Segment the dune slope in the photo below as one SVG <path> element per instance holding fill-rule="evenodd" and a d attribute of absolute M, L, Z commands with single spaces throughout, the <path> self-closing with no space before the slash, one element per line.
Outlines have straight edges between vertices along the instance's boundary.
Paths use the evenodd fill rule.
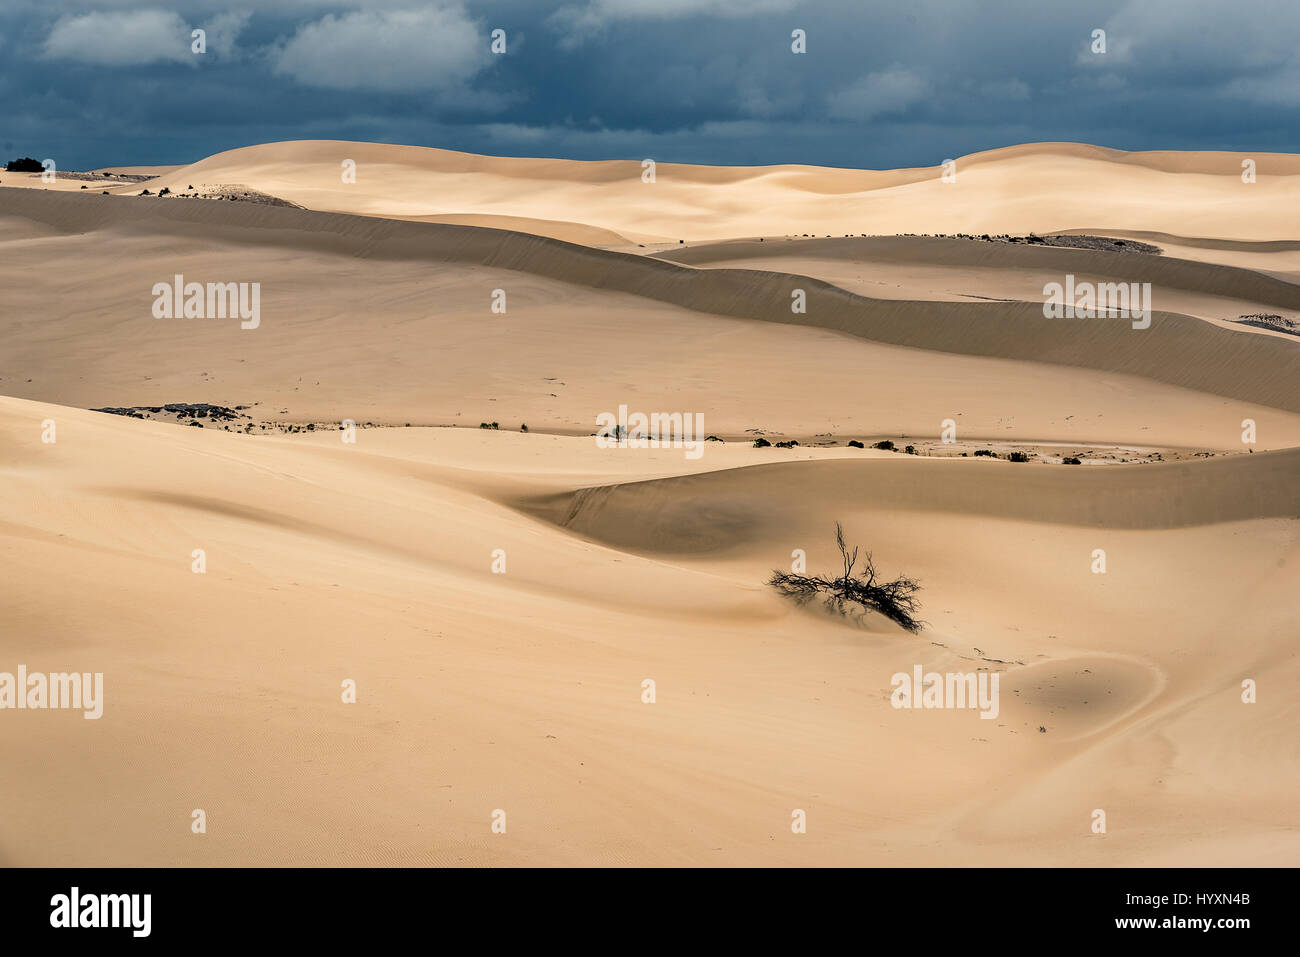
<path fill-rule="evenodd" d="M 506 159 L 376 144 L 305 142 L 251 146 L 158 174 L 147 186 L 241 196 L 223 200 L 139 197 L 141 183 L 96 190 L 3 178 L 0 202 L 0 669 L 104 674 L 104 716 L 34 709 L 1 713 L 0 865 L 1293 865 L 1300 860 L 1295 635 L 1300 606 L 1300 337 L 1230 324 L 1239 313 L 1298 311 L 1300 157 L 1257 155 L 1259 182 L 1242 184 L 1237 153 L 1125 153 L 1074 144 L 1030 144 L 958 159 L 954 183 L 934 169 L 887 171 L 659 166 L 647 183 L 640 163 Z M 795 605 L 765 584 L 774 569 L 838 575 L 837 522 L 884 575 L 919 579 L 923 631 L 913 636 L 874 611 Z M 1044 318 L 1041 289 L 1063 279 L 1153 284 L 1152 322 Z M 703 415 L 701 449 L 599 447 L 595 421 L 620 409 Z M 184 281 L 256 284 L 257 319 L 155 317 L 154 287 Z M 993 709 L 893 707 L 895 676 L 917 669 L 998 678 Z M 863 233 L 1108 231 L 1158 241 L 1160 256 Z M 236 417 L 191 419 L 166 403 L 212 403 Z M 159 407 L 155 422 L 87 410 Z"/>
<path fill-rule="evenodd" d="M 140 288 L 119 294 L 147 303 L 146 289 L 172 275 L 179 242 L 242 246 L 252 253 L 239 272 L 253 280 L 267 268 L 261 249 L 388 263 L 439 264 L 505 270 L 607 293 L 626 294 L 702 314 L 810 327 L 890 345 L 964 355 L 1077 367 L 1134 377 L 1300 413 L 1300 341 L 1215 326 L 1193 317 L 1156 311 L 1148 329 L 1133 329 L 1129 320 L 1109 318 L 1063 320 L 1044 318 L 1041 304 L 988 302 L 920 302 L 868 299 L 811 277 L 768 271 L 696 268 L 528 235 L 471 227 L 393 221 L 301 210 L 198 201 L 88 197 L 1 190 L 0 215 L 67 233 L 106 232 L 126 236 L 171 237 L 154 255 L 154 263 L 137 262 Z M 1252 280 L 1240 270 L 1164 263 L 1162 268 L 1199 287 L 1218 277 L 1234 292 Z M 1255 276 L 1255 297 L 1282 296 L 1288 289 L 1276 280 Z M 1124 256 L 1098 267 L 1140 275 Z M 796 289 L 805 291 L 806 312 L 791 311 Z M 1081 250 L 1080 266 L 1096 266 L 1095 254 Z M 1191 279 L 1196 267 L 1211 272 L 1210 278 Z M 482 283 L 485 298 L 494 287 Z M 121 285 L 126 277 L 107 278 Z"/>
<path fill-rule="evenodd" d="M 1251 495 L 1295 474 L 1295 456 L 1255 456 L 1204 468 L 1207 487 L 1249 500 L 1228 516 L 1206 498 L 1167 520 L 1140 521 L 1152 468 L 1108 470 L 1111 497 L 1137 496 L 1135 503 L 1073 513 L 1047 504 L 1079 479 L 1064 471 L 1018 486 L 1011 468 L 979 462 L 808 462 L 807 483 L 790 467 L 730 469 L 745 450 L 720 451 L 708 476 L 685 477 L 679 454 L 600 452 L 589 439 L 420 429 L 367 432 L 351 447 L 330 436 L 248 437 L 141 422 L 27 401 L 0 398 L 0 537 L 5 667 L 104 672 L 105 713 L 95 722 L 70 712 L 13 711 L 0 726 L 8 767 L 0 850 L 4 864 L 735 864 L 1281 864 L 1296 860 L 1294 796 L 1294 704 L 1282 693 L 1240 704 L 1240 677 L 1283 689 L 1298 677 L 1291 645 L 1300 524 Z M 636 521 L 640 537 L 611 548 L 513 509 L 511 501 L 603 481 L 611 470 L 663 480 L 619 487 L 634 497 L 655 489 L 654 519 L 698 507 L 700 482 L 755 511 L 782 515 L 723 554 L 664 558 L 662 521 Z M 788 605 L 760 583 L 799 546 L 816 569 L 833 560 L 827 523 L 834 517 L 874 550 L 883 567 L 921 576 L 929 628 L 918 639 L 871 617 L 857 624 Z M 999 715 L 891 709 L 890 676 L 918 665 L 931 670 L 998 670 L 1003 680 Z M 956 483 L 1022 504 L 968 514 L 948 497 Z M 911 489 L 907 510 L 875 496 L 902 472 Z M 1088 572 L 1093 547 L 1110 552 L 1108 575 Z M 1108 836 L 1089 833 L 1093 808 L 1111 813 Z M 794 808 L 808 812 L 808 835 L 789 833 Z M 190 832 L 193 809 L 207 812 L 207 834 Z M 489 828 L 497 808 L 509 814 L 504 837 Z M 696 510 L 693 529 L 727 528 Z M 657 683 L 655 704 L 641 702 L 645 678 Z M 41 442 L 47 419 L 57 423 L 57 441 Z M 493 574 L 494 548 L 509 560 L 503 574 Z M 347 680 L 356 682 L 356 704 L 341 699 Z"/>
<path fill-rule="evenodd" d="M 568 239 L 562 224 L 576 222 L 636 241 L 697 241 L 747 236 L 836 235 L 870 233 L 1051 232 L 1088 226 L 1245 240 L 1297 239 L 1292 211 L 1300 198 L 1300 161 L 1288 154 L 1126 152 L 1072 143 L 1027 144 L 956 158 L 956 180 L 944 182 L 939 157 L 932 168 L 879 171 L 792 166 L 712 167 L 658 162 L 653 182 L 644 182 L 641 159 L 599 162 L 483 156 L 410 146 L 332 141 L 295 141 L 252 146 L 221 153 L 163 175 L 155 184 L 177 191 L 199 183 L 239 183 L 313 209 L 397 218 L 463 215 L 522 217 L 554 223 L 543 233 Z M 1241 181 L 1242 160 L 1248 157 L 1257 163 L 1257 182 Z M 344 181 L 345 161 L 355 164 L 355 181 Z"/>

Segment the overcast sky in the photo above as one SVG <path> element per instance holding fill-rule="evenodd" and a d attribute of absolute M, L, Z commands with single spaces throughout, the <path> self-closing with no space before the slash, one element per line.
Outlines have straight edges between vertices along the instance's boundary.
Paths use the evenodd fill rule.
<path fill-rule="evenodd" d="M 794 163 L 879 168 L 933 165 L 970 152 L 1028 141 L 1072 140 L 1125 149 L 1215 149 L 1300 152 L 1300 0 L 1101 0 L 1071 4 L 1060 0 L 660 0 L 516 0 L 320 3 L 313 0 L 259 0 L 244 7 L 202 2 L 162 4 L 68 0 L 22 3 L 1 0 L 0 13 L 0 136 L 5 156 L 53 157 L 61 169 L 190 162 L 223 150 L 268 141 L 323 138 L 402 143 L 504 155 L 730 164 Z M 190 52 L 195 28 L 206 30 L 206 53 Z M 491 52 L 492 30 L 505 30 L 506 53 Z M 806 33 L 806 54 L 791 52 L 795 29 Z M 1093 53 L 1093 30 L 1105 30 L 1106 53 Z"/>

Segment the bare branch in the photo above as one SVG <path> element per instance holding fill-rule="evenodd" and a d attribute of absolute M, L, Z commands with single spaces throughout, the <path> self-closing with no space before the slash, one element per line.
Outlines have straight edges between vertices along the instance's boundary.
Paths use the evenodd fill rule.
<path fill-rule="evenodd" d="M 775 570 L 767 583 L 802 606 L 820 594 L 826 605 L 842 613 L 846 613 L 846 603 L 853 603 L 879 612 L 913 633 L 919 632 L 925 623 L 914 617 L 920 608 L 915 596 L 921 586 L 916 580 L 905 577 L 877 585 L 877 573 L 871 551 L 865 554 L 863 572 L 856 579 L 852 573 L 859 555 L 858 545 L 850 551 L 844 539 L 842 526 L 836 522 L 836 542 L 842 556 L 843 575 L 831 581 L 819 576 L 807 576 Z"/>

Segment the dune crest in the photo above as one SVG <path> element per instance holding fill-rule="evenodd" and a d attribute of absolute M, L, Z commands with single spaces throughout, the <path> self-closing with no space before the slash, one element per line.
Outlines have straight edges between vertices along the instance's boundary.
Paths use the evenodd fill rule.
<path fill-rule="evenodd" d="M 1300 206 L 1300 158 L 1286 154 L 1130 152 L 1072 143 L 1025 144 L 955 158 L 956 180 L 944 182 L 941 161 L 929 168 L 876 171 L 797 166 L 717 167 L 657 162 L 654 183 L 642 182 L 642 160 L 592 161 L 484 156 L 422 147 L 340 141 L 288 141 L 226 151 L 162 175 L 155 184 L 175 191 L 197 181 L 242 183 L 310 209 L 395 218 L 487 216 L 547 221 L 546 234 L 582 241 L 583 231 L 564 232 L 563 224 L 575 222 L 638 242 L 696 242 L 750 236 L 984 232 L 1003 233 L 1053 232 L 1103 224 L 1109 230 L 1143 230 L 1244 241 L 1297 240 L 1294 210 Z M 1255 160 L 1259 179 L 1250 185 L 1241 181 L 1242 159 Z M 355 163 L 355 182 L 344 182 L 344 163 Z"/>

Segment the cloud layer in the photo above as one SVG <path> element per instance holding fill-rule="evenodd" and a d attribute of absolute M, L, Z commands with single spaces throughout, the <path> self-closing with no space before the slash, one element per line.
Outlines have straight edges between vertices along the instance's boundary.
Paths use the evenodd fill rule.
<path fill-rule="evenodd" d="M 142 10 L 131 12 L 97 12 L 64 16 L 54 23 L 46 39 L 43 56 L 51 59 L 75 61 L 91 65 L 110 67 L 146 65 L 164 61 L 191 62 L 191 29 L 177 13 L 159 10 Z"/>
<path fill-rule="evenodd" d="M 871 0 L 565 0 L 558 7 L 525 0 L 267 0 L 241 8 L 195 0 L 142 9 L 132 0 L 50 0 L 0 9 L 0 90 L 7 112 L 3 146 L 7 151 L 62 157 L 61 167 L 185 161 L 251 142 L 300 138 L 372 139 L 495 153 L 738 164 L 797 162 L 847 166 L 915 166 L 1015 142 L 1070 139 L 1123 148 L 1223 148 L 1300 151 L 1300 6 L 1289 0 L 1260 0 L 1247 8 L 1228 0 L 1097 0 L 1085 8 L 1028 0 L 875 2 Z M 191 52 L 192 30 L 206 30 L 206 53 Z M 507 53 L 492 53 L 492 30 L 505 30 Z M 792 52 L 791 31 L 804 30 L 807 53 Z M 1106 31 L 1106 53 L 1092 52 L 1093 30 Z"/>
<path fill-rule="evenodd" d="M 402 92 L 440 92 L 460 87 L 486 65 L 489 56 L 486 32 L 459 7 L 428 7 L 417 10 L 357 11 L 340 16 L 330 15 L 302 25 L 273 57 L 274 71 L 305 84 L 339 90 L 360 90 Z"/>

